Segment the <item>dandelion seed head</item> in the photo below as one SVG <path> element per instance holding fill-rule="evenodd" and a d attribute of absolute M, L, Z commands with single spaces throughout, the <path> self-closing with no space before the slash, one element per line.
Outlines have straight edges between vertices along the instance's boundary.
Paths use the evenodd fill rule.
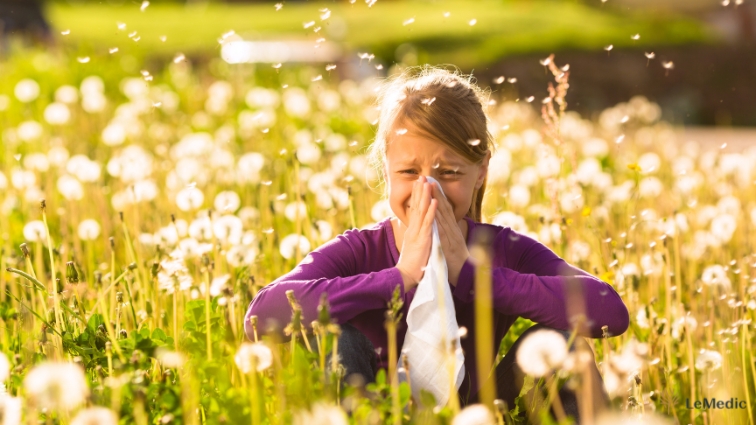
<path fill-rule="evenodd" d="M 243 373 L 249 373 L 253 371 L 253 362 L 255 366 L 255 371 L 262 372 L 269 368 L 272 364 L 272 352 L 268 346 L 261 342 L 250 343 L 246 342 L 241 344 L 234 358 L 235 363 Z"/>
<path fill-rule="evenodd" d="M 34 80 L 26 78 L 21 80 L 15 85 L 14 90 L 15 97 L 20 101 L 24 103 L 28 103 L 36 99 L 39 95 L 40 91 L 40 87 L 38 83 Z"/>
<path fill-rule="evenodd" d="M 722 364 L 722 355 L 717 351 L 701 349 L 695 360 L 695 368 L 702 371 L 710 371 L 715 370 L 720 368 Z"/>
<path fill-rule="evenodd" d="M 461 410 L 452 420 L 452 425 L 494 425 L 497 423 L 495 417 L 488 407 L 482 404 L 472 404 Z"/>
<path fill-rule="evenodd" d="M 24 379 L 24 386 L 26 393 L 39 407 L 54 410 L 71 411 L 83 403 L 89 394 L 86 377 L 81 367 L 73 363 L 53 362 L 43 362 L 38 364 L 30 370 Z"/>
<path fill-rule="evenodd" d="M 517 362 L 524 372 L 534 377 L 541 377 L 560 367 L 563 363 L 567 356 L 567 347 L 565 339 L 560 333 L 550 330 L 539 330 L 534 332 L 526 337 L 517 353 Z"/>
<path fill-rule="evenodd" d="M 110 409 L 103 407 L 92 407 L 81 410 L 72 420 L 70 425 L 118 425 L 118 420 L 116 414 Z"/>

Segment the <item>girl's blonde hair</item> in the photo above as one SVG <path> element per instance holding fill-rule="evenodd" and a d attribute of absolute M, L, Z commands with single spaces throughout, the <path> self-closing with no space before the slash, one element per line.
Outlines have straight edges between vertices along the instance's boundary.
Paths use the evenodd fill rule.
<path fill-rule="evenodd" d="M 431 138 L 443 143 L 460 155 L 473 163 L 480 163 L 494 145 L 492 136 L 488 130 L 488 119 L 483 107 L 487 104 L 488 93 L 474 84 L 472 77 L 461 75 L 458 70 L 450 71 L 437 67 L 426 65 L 421 67 L 411 67 L 387 79 L 378 93 L 377 101 L 380 111 L 380 115 L 376 137 L 373 143 L 369 146 L 367 154 L 369 163 L 374 169 L 379 177 L 381 184 L 385 184 L 384 167 L 387 160 L 387 150 L 394 128 L 405 120 L 409 120 L 422 132 Z M 486 175 L 481 186 L 474 192 L 470 208 L 466 214 L 477 222 L 481 222 L 481 207 L 487 181 Z M 384 198 L 388 194 L 384 188 Z"/>

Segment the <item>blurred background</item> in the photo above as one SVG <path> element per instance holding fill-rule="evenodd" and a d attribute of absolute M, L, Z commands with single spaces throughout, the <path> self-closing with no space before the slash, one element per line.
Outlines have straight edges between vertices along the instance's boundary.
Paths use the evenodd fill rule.
<path fill-rule="evenodd" d="M 325 37 L 323 57 L 295 55 L 289 58 L 243 57 L 236 60 L 330 62 L 339 65 L 335 70 L 341 77 L 360 79 L 368 75 L 385 74 L 393 64 L 450 63 L 475 74 L 480 83 L 511 98 L 544 97 L 548 76 L 538 61 L 553 52 L 559 62 L 571 64 L 570 108 L 588 116 L 639 94 L 661 105 L 665 121 L 691 126 L 756 126 L 756 47 L 756 0 L 564 0 L 542 1 L 493 0 L 407 1 L 400 0 L 319 2 L 299 1 L 188 0 L 184 1 L 156 0 L 145 2 L 130 0 L 0 0 L 0 20 L 4 51 L 8 51 L 14 35 L 25 35 L 27 43 L 44 43 L 75 51 L 83 56 L 107 55 L 108 49 L 118 47 L 121 67 L 127 72 L 143 61 L 156 65 L 174 58 L 179 51 L 196 64 L 210 64 L 222 56 L 218 39 L 233 29 L 235 40 L 305 42 L 310 45 Z M 317 19 L 325 7 L 331 15 L 326 21 Z M 367 65 L 383 64 L 382 70 Z M 506 82 L 516 77 L 516 85 Z"/>

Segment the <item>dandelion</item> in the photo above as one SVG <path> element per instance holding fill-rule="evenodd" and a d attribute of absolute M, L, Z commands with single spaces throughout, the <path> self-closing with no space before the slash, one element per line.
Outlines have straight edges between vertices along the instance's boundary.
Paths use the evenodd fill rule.
<path fill-rule="evenodd" d="M 22 399 L 19 397 L 14 397 L 3 391 L 0 395 L 0 410 L 3 425 L 14 425 L 21 424 L 22 416 Z"/>
<path fill-rule="evenodd" d="M 702 371 L 710 371 L 715 370 L 720 368 L 722 364 L 722 355 L 717 351 L 701 349 L 695 361 L 695 368 Z"/>
<path fill-rule="evenodd" d="M 71 423 L 71 425 L 118 425 L 118 420 L 114 412 L 109 409 L 102 407 L 92 407 L 80 411 L 74 418 Z"/>
<path fill-rule="evenodd" d="M 495 425 L 497 422 L 489 408 L 482 404 L 472 404 L 461 410 L 452 420 L 452 425 Z"/>
<path fill-rule="evenodd" d="M 703 283 L 709 286 L 721 286 L 724 290 L 729 290 L 731 286 L 731 282 L 724 267 L 720 265 L 713 265 L 705 268 L 702 275 L 701 279 Z"/>
<path fill-rule="evenodd" d="M 164 367 L 173 368 L 179 368 L 183 366 L 185 359 L 183 355 L 179 352 L 174 351 L 163 347 L 156 348 L 156 358 L 161 362 Z"/>
<path fill-rule="evenodd" d="M 541 377 L 546 375 L 555 369 L 560 368 L 567 356 L 567 345 L 563 336 L 558 332 L 551 330 L 538 330 L 525 338 L 517 352 L 517 363 L 525 373 L 534 377 Z"/>
<path fill-rule="evenodd" d="M 17 130 L 17 134 L 20 140 L 26 142 L 30 142 L 34 141 L 38 139 L 42 136 L 43 132 L 43 127 L 37 122 L 33 120 L 23 121 L 18 127 Z"/>
<path fill-rule="evenodd" d="M 307 215 L 307 211 L 306 204 L 302 201 L 290 202 L 292 203 L 287 204 L 284 210 L 284 214 L 289 221 L 295 222 L 298 216 L 300 220 L 304 219 Z"/>
<path fill-rule="evenodd" d="M 226 260 L 230 266 L 235 267 L 249 266 L 253 264 L 258 255 L 258 249 L 254 246 L 235 245 L 230 248 L 226 254 Z"/>
<path fill-rule="evenodd" d="M 186 267 L 182 254 L 173 252 L 169 258 L 162 260 L 159 264 L 160 268 L 157 277 L 158 284 L 160 289 L 165 290 L 168 294 L 172 294 L 176 289 L 184 291 L 190 288 L 193 283 L 193 279 Z"/>
<path fill-rule="evenodd" d="M 58 178 L 56 185 L 58 190 L 65 199 L 70 200 L 79 200 L 83 198 L 84 194 L 84 190 L 82 184 L 78 180 L 71 176 L 67 175 L 63 175 Z"/>
<path fill-rule="evenodd" d="M 178 208 L 183 211 L 187 211 L 194 210 L 198 208 L 203 204 L 204 200 L 204 196 L 201 191 L 194 187 L 188 187 L 179 191 L 176 196 L 175 201 Z"/>
<path fill-rule="evenodd" d="M 41 220 L 34 220 L 26 224 L 23 229 L 23 233 L 25 240 L 32 242 L 44 242 L 46 233 L 46 228 L 44 224 Z"/>
<path fill-rule="evenodd" d="M 339 407 L 334 405 L 326 404 L 322 402 L 316 402 L 310 411 L 302 410 L 296 413 L 293 420 L 294 425 L 347 425 L 349 422 L 345 412 Z M 374 3 L 376 0 L 369 0 Z"/>
<path fill-rule="evenodd" d="M 38 407 L 54 410 L 68 411 L 72 410 L 84 402 L 89 394 L 86 377 L 81 367 L 73 363 L 63 363 L 46 361 L 37 365 L 24 377 L 24 387 L 29 397 Z"/>
<path fill-rule="evenodd" d="M 239 196 L 236 192 L 232 191 L 222 191 L 216 195 L 214 201 L 214 205 L 215 209 L 219 211 L 234 212 L 239 208 L 241 201 Z"/>
<path fill-rule="evenodd" d="M 250 343 L 246 342 L 242 343 L 234 358 L 235 363 L 243 373 L 252 373 L 253 361 L 256 366 L 255 369 L 258 372 L 263 372 L 271 366 L 272 362 L 272 352 L 268 346 L 261 342 Z"/>
<path fill-rule="evenodd" d="M 68 123 L 70 116 L 70 112 L 68 108 L 65 104 L 56 102 L 50 104 L 46 107 L 43 115 L 45 120 L 52 125 L 62 125 Z"/>
<path fill-rule="evenodd" d="M 14 94 L 18 100 L 24 103 L 28 103 L 34 100 L 39 96 L 40 92 L 40 88 L 39 84 L 35 81 L 31 79 L 23 79 L 18 82 L 14 88 Z"/>
<path fill-rule="evenodd" d="M 84 241 L 89 241 L 97 239 L 99 237 L 101 229 L 100 224 L 96 220 L 92 219 L 85 219 L 79 224 L 78 229 L 78 234 L 80 239 Z"/>
<path fill-rule="evenodd" d="M 235 244 L 239 243 L 241 239 L 243 228 L 242 220 L 235 215 L 227 214 L 213 221 L 212 226 L 215 237 L 221 242 Z"/>
<path fill-rule="evenodd" d="M 77 88 L 73 86 L 69 85 L 64 85 L 55 90 L 55 101 L 60 103 L 67 104 L 72 104 L 78 102 L 79 93 Z"/>
<path fill-rule="evenodd" d="M 280 241 L 279 251 L 286 260 L 293 258 L 296 252 L 297 244 L 301 253 L 305 254 L 309 252 L 311 247 L 309 240 L 301 235 L 289 234 Z"/>
<path fill-rule="evenodd" d="M 0 384 L 6 381 L 10 376 L 11 365 L 7 357 L 4 353 L 0 352 Z"/>

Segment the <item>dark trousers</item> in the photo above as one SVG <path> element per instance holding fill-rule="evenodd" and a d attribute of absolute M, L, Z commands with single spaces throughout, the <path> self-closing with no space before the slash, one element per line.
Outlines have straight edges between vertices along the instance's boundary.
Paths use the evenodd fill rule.
<path fill-rule="evenodd" d="M 346 370 L 344 383 L 359 384 L 374 382 L 378 370 L 376 353 L 370 340 L 361 332 L 349 323 L 341 326 L 342 332 L 338 344 L 340 362 Z M 509 409 L 513 408 L 515 399 L 519 394 L 524 382 L 524 374 L 516 362 L 516 353 L 525 337 L 540 329 L 551 329 L 538 324 L 526 330 L 515 342 L 496 367 L 496 382 L 497 398 L 506 402 Z M 597 368 L 590 348 L 585 348 L 591 355 L 589 366 L 594 397 L 593 404 L 595 413 L 609 405 L 609 399 L 603 387 L 603 381 Z M 576 423 L 580 424 L 577 400 L 577 395 L 574 390 L 570 389 L 564 384 L 558 393 L 566 415 L 571 416 L 576 419 Z M 466 400 L 460 397 L 460 401 L 463 406 L 479 402 L 477 393 Z M 583 338 L 578 337 L 569 348 L 573 352 L 578 344 L 588 344 Z M 556 330 L 568 341 L 570 333 L 566 331 Z M 329 352 L 327 365 L 331 356 Z M 526 395 L 525 399 L 530 400 Z"/>

